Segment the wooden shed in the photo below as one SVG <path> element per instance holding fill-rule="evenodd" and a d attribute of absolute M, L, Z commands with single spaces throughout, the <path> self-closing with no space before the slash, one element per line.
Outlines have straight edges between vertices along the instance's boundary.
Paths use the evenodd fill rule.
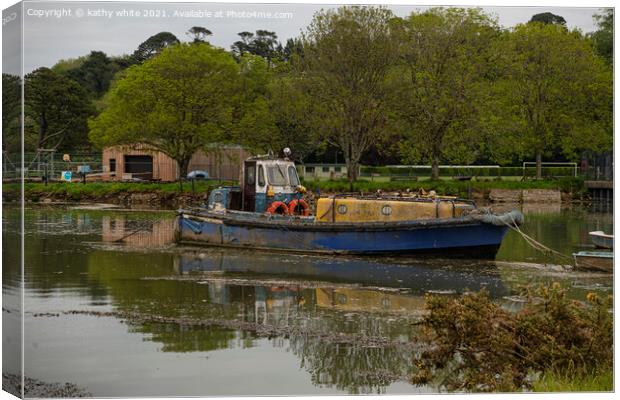
<path fill-rule="evenodd" d="M 102 180 L 132 180 L 136 179 L 166 181 L 176 181 L 179 177 L 179 171 L 176 161 L 163 153 L 149 148 L 145 145 L 138 144 L 129 146 L 114 146 L 104 148 L 102 158 L 103 169 Z M 243 161 L 251 155 L 247 150 L 240 146 L 225 145 L 227 146 L 218 146 L 207 152 L 203 151 L 198 151 L 193 155 L 188 168 L 188 172 L 196 170 L 207 171 L 212 179 L 239 180 Z"/>

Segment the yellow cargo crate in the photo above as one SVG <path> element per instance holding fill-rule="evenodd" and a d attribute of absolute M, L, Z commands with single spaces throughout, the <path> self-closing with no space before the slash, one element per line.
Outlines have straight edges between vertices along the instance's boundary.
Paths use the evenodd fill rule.
<path fill-rule="evenodd" d="M 408 201 L 373 199 L 343 198 L 320 198 L 317 203 L 316 220 L 320 222 L 390 222 L 426 219 L 460 217 L 465 210 L 470 210 L 474 208 L 470 203 L 456 200 L 436 199 L 425 201 Z"/>

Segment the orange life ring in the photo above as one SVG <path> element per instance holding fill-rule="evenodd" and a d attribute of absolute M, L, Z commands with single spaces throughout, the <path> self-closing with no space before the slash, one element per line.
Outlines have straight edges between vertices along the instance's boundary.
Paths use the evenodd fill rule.
<path fill-rule="evenodd" d="M 287 215 L 289 214 L 289 210 L 286 204 L 280 201 L 276 201 L 271 203 L 269 207 L 267 208 L 266 212 L 272 214 L 278 214 Z"/>
<path fill-rule="evenodd" d="M 308 216 L 310 213 L 309 206 L 305 200 L 301 199 L 297 200 L 296 198 L 295 200 L 293 200 L 289 203 L 288 210 L 290 215 L 297 215 Z"/>

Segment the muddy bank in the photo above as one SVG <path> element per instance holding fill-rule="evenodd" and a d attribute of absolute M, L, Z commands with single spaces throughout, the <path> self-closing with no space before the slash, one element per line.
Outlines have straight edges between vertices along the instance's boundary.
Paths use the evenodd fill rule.
<path fill-rule="evenodd" d="M 88 397 L 92 397 L 92 394 L 88 392 L 76 385 L 71 383 L 49 383 L 26 377 L 24 379 L 24 397 L 31 398 L 65 398 Z M 2 389 L 18 397 L 21 397 L 21 377 L 14 374 L 3 373 Z"/>

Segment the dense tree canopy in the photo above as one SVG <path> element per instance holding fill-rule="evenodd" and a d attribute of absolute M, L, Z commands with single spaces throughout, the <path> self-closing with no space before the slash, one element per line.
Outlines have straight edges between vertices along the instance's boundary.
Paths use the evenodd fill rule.
<path fill-rule="evenodd" d="M 547 24 L 554 24 L 566 26 L 566 21 L 563 17 L 549 12 L 544 12 L 546 13 L 541 13 L 533 15 L 529 22 L 535 22 Z"/>
<path fill-rule="evenodd" d="M 238 33 L 241 39 L 242 40 L 237 41 L 230 47 L 233 54 L 237 59 L 241 59 L 244 54 L 251 54 L 259 56 L 265 59 L 271 65 L 275 60 L 282 59 L 284 55 L 282 45 L 278 42 L 278 38 L 275 32 L 264 30 L 257 30 L 255 34 L 250 32 L 245 31 Z"/>
<path fill-rule="evenodd" d="M 397 55 L 396 43 L 391 31 L 390 22 L 394 15 L 387 9 L 355 6 L 317 13 L 303 37 L 303 55 L 295 72 L 304 93 L 309 97 L 311 106 L 307 115 L 309 123 L 320 138 L 340 148 L 344 155 L 350 182 L 356 180 L 360 158 L 364 152 L 384 134 L 387 123 L 388 95 L 387 75 Z"/>
<path fill-rule="evenodd" d="M 478 111 L 490 65 L 491 55 L 489 51 L 492 42 L 498 35 L 498 28 L 494 21 L 477 9 L 436 8 L 420 13 L 416 13 L 396 23 L 398 35 L 400 63 L 393 77 L 395 81 L 391 105 L 405 125 L 404 139 L 401 143 L 401 151 L 406 162 L 426 161 L 432 164 L 432 178 L 437 179 L 439 172 L 438 165 L 442 160 L 460 163 L 471 163 L 476 159 L 472 151 L 478 140 L 473 135 L 479 120 Z"/>
<path fill-rule="evenodd" d="M 132 56 L 134 62 L 141 63 L 149 59 L 162 52 L 165 47 L 180 43 L 179 39 L 173 34 L 169 32 L 161 32 L 150 37 L 142 43 L 139 46 L 134 52 Z"/>
<path fill-rule="evenodd" d="M 166 154 L 178 162 L 181 176 L 185 176 L 190 159 L 197 150 L 204 149 L 214 142 L 222 141 L 231 129 L 233 111 L 238 102 L 241 85 L 239 67 L 229 53 L 204 43 L 174 45 L 163 50 L 160 55 L 127 70 L 126 75 L 113 86 L 106 98 L 107 107 L 98 117 L 90 121 L 90 136 L 92 141 L 99 146 L 141 143 Z"/>
<path fill-rule="evenodd" d="M 574 158 L 576 151 L 585 149 L 602 150 L 610 145 L 612 137 L 611 126 L 612 99 L 611 71 L 600 58 L 596 57 L 589 41 L 585 40 L 580 31 L 569 31 L 562 26 L 537 23 L 518 25 L 504 37 L 499 45 L 503 56 L 498 60 L 502 68 L 502 77 L 494 84 L 496 105 L 494 111 L 497 115 L 495 128 L 498 135 L 510 135 L 515 150 L 522 156 L 535 156 L 537 161 L 537 177 L 541 175 L 540 167 L 543 156 L 550 154 L 558 148 L 569 158 Z"/>
<path fill-rule="evenodd" d="M 194 43 L 206 42 L 207 37 L 212 35 L 212 33 L 209 29 L 202 27 L 198 26 L 194 26 L 188 30 L 187 34 L 192 38 Z"/>
<path fill-rule="evenodd" d="M 93 97 L 98 98 L 102 97 L 108 90 L 115 73 L 119 71 L 121 67 L 108 57 L 104 52 L 96 51 L 92 51 L 77 67 L 68 69 L 66 72 L 67 76 L 79 83 L 84 88 L 89 91 Z"/>
<path fill-rule="evenodd" d="M 3 150 L 13 153 L 21 151 L 21 132 L 20 128 L 21 110 L 21 101 L 22 97 L 21 90 L 21 80 L 19 76 L 3 73 L 2 76 L 2 126 Z"/>
<path fill-rule="evenodd" d="M 35 151 L 38 147 L 74 150 L 106 145 L 143 143 L 168 154 L 184 166 L 193 152 L 228 140 L 258 152 L 292 147 L 296 159 L 347 163 L 350 181 L 356 180 L 359 162 L 377 165 L 388 163 L 429 163 L 436 178 L 439 163 L 519 163 L 525 160 L 552 161 L 576 160 L 585 153 L 611 149 L 613 122 L 613 9 L 602 9 L 596 17 L 597 31 L 585 35 L 567 27 L 563 17 L 549 13 L 535 14 L 528 23 L 504 29 L 480 9 L 436 8 L 398 18 L 385 8 L 350 6 L 318 12 L 302 35 L 280 42 L 276 33 L 268 29 L 241 32 L 229 52 L 207 44 L 213 32 L 202 26 L 189 27 L 184 45 L 171 32 L 161 32 L 145 40 L 132 54 L 111 56 L 97 50 L 78 58 L 61 60 L 50 69 L 41 68 L 26 76 L 25 151 Z M 20 150 L 20 78 L 3 74 L 3 148 L 12 152 Z M 102 113 L 91 121 L 88 141 L 86 119 L 97 112 Z"/>
<path fill-rule="evenodd" d="M 25 112 L 26 116 L 25 135 L 25 141 L 32 144 L 26 151 L 33 151 L 40 148 L 53 149 L 79 148 L 88 146 L 87 119 L 94 111 L 86 91 L 76 82 L 47 68 L 42 67 L 25 76 Z M 37 139 L 30 140 L 35 134 Z"/>
<path fill-rule="evenodd" d="M 600 14 L 595 15 L 596 23 L 597 21 L 598 30 L 591 34 L 591 39 L 593 40 L 597 53 L 606 60 L 609 64 L 613 64 L 613 55 L 614 35 L 613 31 L 614 17 L 614 9 L 606 9 Z"/>

